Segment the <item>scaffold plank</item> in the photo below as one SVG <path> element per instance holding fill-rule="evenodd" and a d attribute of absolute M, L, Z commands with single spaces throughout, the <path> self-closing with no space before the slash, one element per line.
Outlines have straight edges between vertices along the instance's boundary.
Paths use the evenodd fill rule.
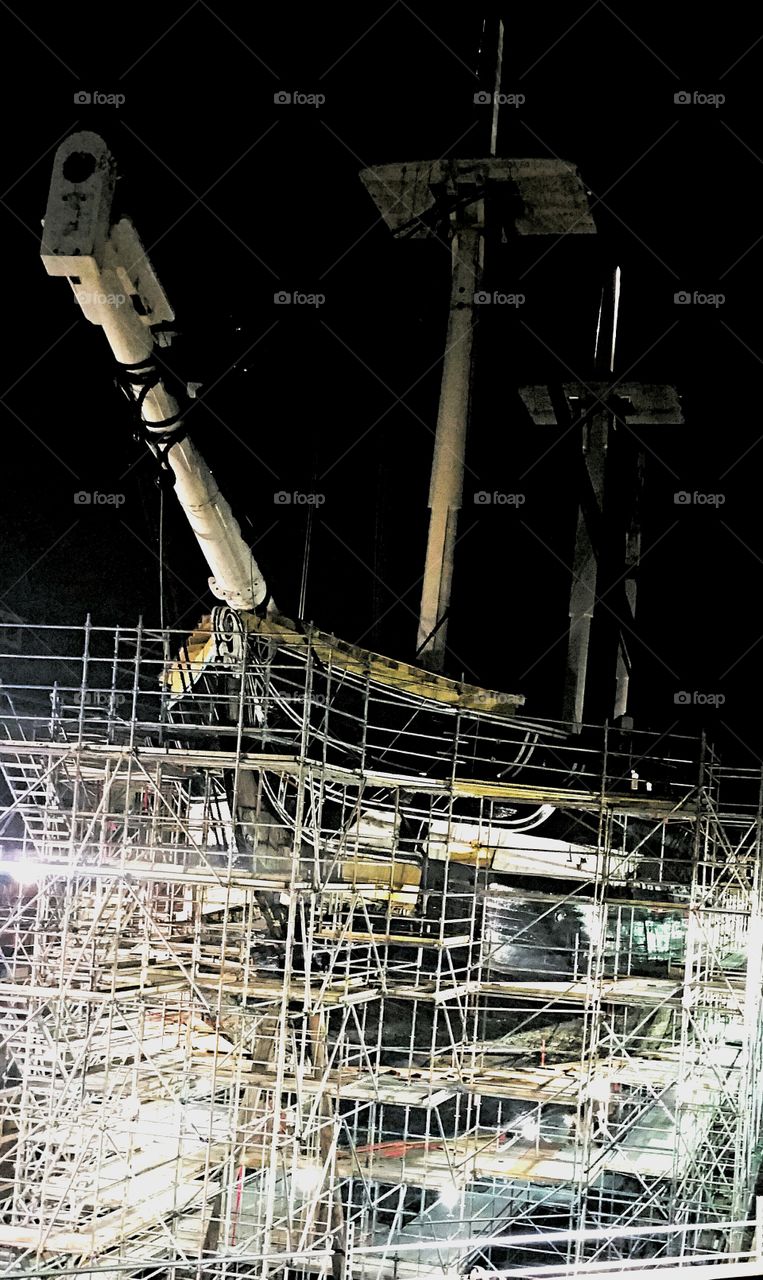
<path fill-rule="evenodd" d="M 318 929 L 314 935 L 317 939 L 345 944 L 358 943 L 366 943 L 381 947 L 388 946 L 441 949 L 465 947 L 471 943 L 470 934 L 437 935 L 408 933 L 408 934 L 353 930 L 349 931 L 329 931 Z"/>

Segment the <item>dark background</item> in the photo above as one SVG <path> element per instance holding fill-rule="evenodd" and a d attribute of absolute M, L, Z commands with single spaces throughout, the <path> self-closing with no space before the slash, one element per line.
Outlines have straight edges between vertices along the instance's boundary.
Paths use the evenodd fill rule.
<path fill-rule="evenodd" d="M 159 624 L 159 499 L 154 462 L 133 437 L 103 334 L 84 321 L 65 282 L 48 278 L 37 256 L 54 149 L 75 128 L 104 133 L 121 167 L 120 206 L 133 217 L 187 337 L 174 358 L 182 376 L 207 388 L 188 425 L 243 525 L 283 613 L 297 614 L 307 508 L 274 503 L 277 490 L 318 491 L 326 496 L 315 522 L 305 616 L 342 637 L 402 658 L 413 656 L 426 533 L 428 485 L 449 284 L 448 252 L 441 244 L 392 240 L 357 175 L 374 163 L 487 153 L 490 112 L 472 98 L 488 82 L 491 51 L 481 32 L 502 11 L 507 25 L 503 91 L 525 94 L 524 106 L 502 109 L 499 154 L 571 159 L 591 189 L 599 236 L 524 241 L 490 267 L 503 288 L 526 294 L 524 308 L 479 316 L 476 389 L 450 628 L 450 674 L 525 695 L 530 715 L 559 717 L 575 509 L 573 441 L 529 422 L 515 387 L 549 378 L 590 379 L 600 266 L 618 260 L 624 277 L 616 374 L 676 384 L 683 399 L 685 426 L 640 429 L 648 453 L 647 498 L 632 703 L 637 726 L 693 730 L 704 724 L 729 755 L 749 762 L 760 754 L 763 561 L 760 421 L 763 135 L 759 105 L 763 23 L 728 4 L 703 25 L 695 6 L 580 4 L 462 9 L 419 3 L 245 7 L 135 3 L 110 16 L 101 5 L 0 10 L 9 77 L 3 83 L 6 133 L 0 210 L 5 262 L 0 608 L 35 623 L 81 623 L 87 611 L 99 625 Z M 165 503 L 165 621 L 189 629 L 212 603 L 205 564 L 171 495 Z M 525 492 L 521 510 L 474 505 L 481 489 Z M 677 706 L 673 694 L 682 688 L 723 695 L 720 710 Z M 279 288 L 326 295 L 320 308 L 274 305 Z M 121 508 L 74 505 L 75 491 L 125 494 Z M 679 289 L 726 295 L 722 307 L 674 305 Z M 723 494 L 723 506 L 676 506 L 676 489 Z M 74 105 L 81 90 L 125 95 L 120 108 Z M 275 104 L 278 90 L 325 94 L 321 107 Z M 673 103 L 679 90 L 725 94 L 723 106 Z"/>

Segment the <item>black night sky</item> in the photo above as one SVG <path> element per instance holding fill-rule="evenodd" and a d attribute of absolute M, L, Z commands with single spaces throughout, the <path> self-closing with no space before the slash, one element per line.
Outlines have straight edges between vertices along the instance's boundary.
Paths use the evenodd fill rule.
<path fill-rule="evenodd" d="M 325 496 L 314 529 L 305 617 L 343 637 L 404 659 L 413 657 L 426 532 L 426 505 L 449 285 L 449 254 L 443 244 L 393 241 L 357 175 L 366 164 L 487 153 L 490 112 L 473 102 L 488 73 L 480 33 L 496 10 L 399 1 L 352 6 L 147 5 L 141 0 L 110 15 L 102 6 L 1 7 L 6 62 L 2 199 L 5 295 L 0 608 L 32 622 L 118 624 L 159 624 L 158 491 L 153 460 L 133 438 L 128 406 L 114 386 L 113 360 L 101 332 L 85 322 L 65 281 L 49 279 L 39 260 L 39 239 L 55 147 L 76 128 L 104 134 L 121 168 L 120 209 L 132 215 L 185 333 L 172 358 L 179 376 L 204 385 L 188 426 L 232 504 L 284 614 L 298 612 L 306 507 L 273 502 L 277 491 L 317 491 Z M 520 241 L 489 265 L 495 281 L 526 296 L 523 307 L 479 317 L 475 396 L 450 626 L 450 674 L 527 696 L 530 715 L 559 717 L 575 514 L 575 444 L 531 423 L 516 393 L 520 383 L 590 379 L 600 263 L 619 261 L 624 282 L 616 375 L 679 387 L 686 425 L 641 428 L 649 463 L 632 705 L 637 727 L 708 729 L 728 756 L 750 763 L 760 755 L 763 560 L 760 299 L 763 289 L 763 128 L 759 107 L 763 27 L 738 4 L 715 10 L 705 26 L 695 6 L 574 2 L 564 6 L 498 6 L 507 29 L 503 89 L 526 100 L 502 111 L 499 154 L 561 157 L 578 165 L 592 194 L 599 236 Z M 204 561 L 170 494 L 165 519 L 166 622 L 190 629 L 212 602 Z M 723 694 L 720 711 L 674 705 L 680 688 Z M 475 505 L 475 491 L 524 491 L 520 510 Z M 73 502 L 80 490 L 124 494 L 121 508 Z M 278 306 L 278 290 L 321 294 L 322 306 Z M 676 505 L 676 490 L 723 495 L 722 504 Z M 680 290 L 724 296 L 720 305 L 675 305 Z M 75 93 L 124 95 L 119 107 L 75 103 Z M 274 102 L 279 91 L 326 97 L 320 105 Z M 701 100 L 676 104 L 680 91 Z"/>

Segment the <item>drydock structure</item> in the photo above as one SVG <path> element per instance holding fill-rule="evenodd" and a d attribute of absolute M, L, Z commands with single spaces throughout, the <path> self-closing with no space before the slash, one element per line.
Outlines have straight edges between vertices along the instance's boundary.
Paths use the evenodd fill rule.
<path fill-rule="evenodd" d="M 761 772 L 724 768 L 705 742 L 584 724 L 582 720 L 590 604 L 571 604 L 571 714 L 562 725 L 528 719 L 520 697 L 473 687 L 361 649 L 281 615 L 163 381 L 158 350 L 174 317 L 130 223 L 109 220 L 114 167 L 100 138 L 80 133 L 60 148 L 42 245 L 48 271 L 68 278 L 88 318 L 104 329 L 148 444 L 173 482 L 214 574 L 210 586 L 221 601 L 190 636 L 146 629 L 0 624 L 0 760 L 8 794 L 0 823 L 0 1276 L 80 1275 L 122 1280 L 328 1275 L 340 1280 L 473 1275 L 561 1276 L 724 1266 L 729 1276 L 759 1269 L 763 1239 L 755 1214 L 761 1120 L 763 938 Z M 580 183 L 570 165 L 496 160 L 383 170 L 364 178 L 391 226 L 400 200 L 426 231 L 457 212 L 456 244 L 471 203 L 469 286 L 479 284 L 479 240 L 497 208 L 527 234 L 543 230 L 542 200 L 552 194 L 551 233 L 570 206 L 590 231 Z M 448 483 L 432 482 L 429 570 L 420 631 L 428 667 L 438 667 L 445 644 L 437 611 L 449 597 L 461 454 L 469 367 L 450 364 L 443 376 L 438 455 Z M 595 384 L 588 468 L 617 437 L 618 415 L 675 420 L 677 403 L 664 388 L 633 388 L 615 406 L 604 382 Z M 581 399 L 575 387 L 549 398 L 538 388 L 523 392 L 536 422 Z M 596 594 L 594 543 L 580 524 L 577 554 L 587 601 Z M 464 327 L 463 281 L 454 260 L 453 324 Z M 122 288 L 135 304 L 119 311 L 105 302 Z M 631 521 L 627 570 L 634 569 L 639 538 Z M 620 713 L 629 673 L 618 656 Z"/>

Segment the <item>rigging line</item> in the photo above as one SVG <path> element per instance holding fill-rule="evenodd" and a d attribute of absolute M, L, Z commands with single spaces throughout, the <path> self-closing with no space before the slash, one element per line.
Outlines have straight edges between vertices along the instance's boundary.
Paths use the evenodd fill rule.
<path fill-rule="evenodd" d="M 305 621 L 306 605 L 306 596 L 309 572 L 310 558 L 313 533 L 313 525 L 315 506 L 314 502 L 307 504 L 307 512 L 303 558 L 298 611 L 298 619 Z M 314 468 L 311 484 L 311 492 L 315 493 L 317 481 L 317 473 Z"/>
<path fill-rule="evenodd" d="M 165 490 L 163 483 L 160 483 L 159 490 L 158 564 L 159 568 L 159 617 L 160 633 L 162 640 L 162 661 L 163 679 L 170 670 L 171 656 L 171 649 L 169 633 L 166 629 L 165 604 L 165 584 L 164 565 L 165 555 L 164 524 Z M 168 709 L 166 700 L 163 695 L 161 702 L 161 717 L 164 722 Z"/>
<path fill-rule="evenodd" d="M 165 604 L 164 581 L 164 491 L 160 486 L 159 493 L 159 531 L 158 535 L 159 549 L 158 559 L 159 569 L 159 607 L 160 629 L 164 634 L 165 628 Z"/>

